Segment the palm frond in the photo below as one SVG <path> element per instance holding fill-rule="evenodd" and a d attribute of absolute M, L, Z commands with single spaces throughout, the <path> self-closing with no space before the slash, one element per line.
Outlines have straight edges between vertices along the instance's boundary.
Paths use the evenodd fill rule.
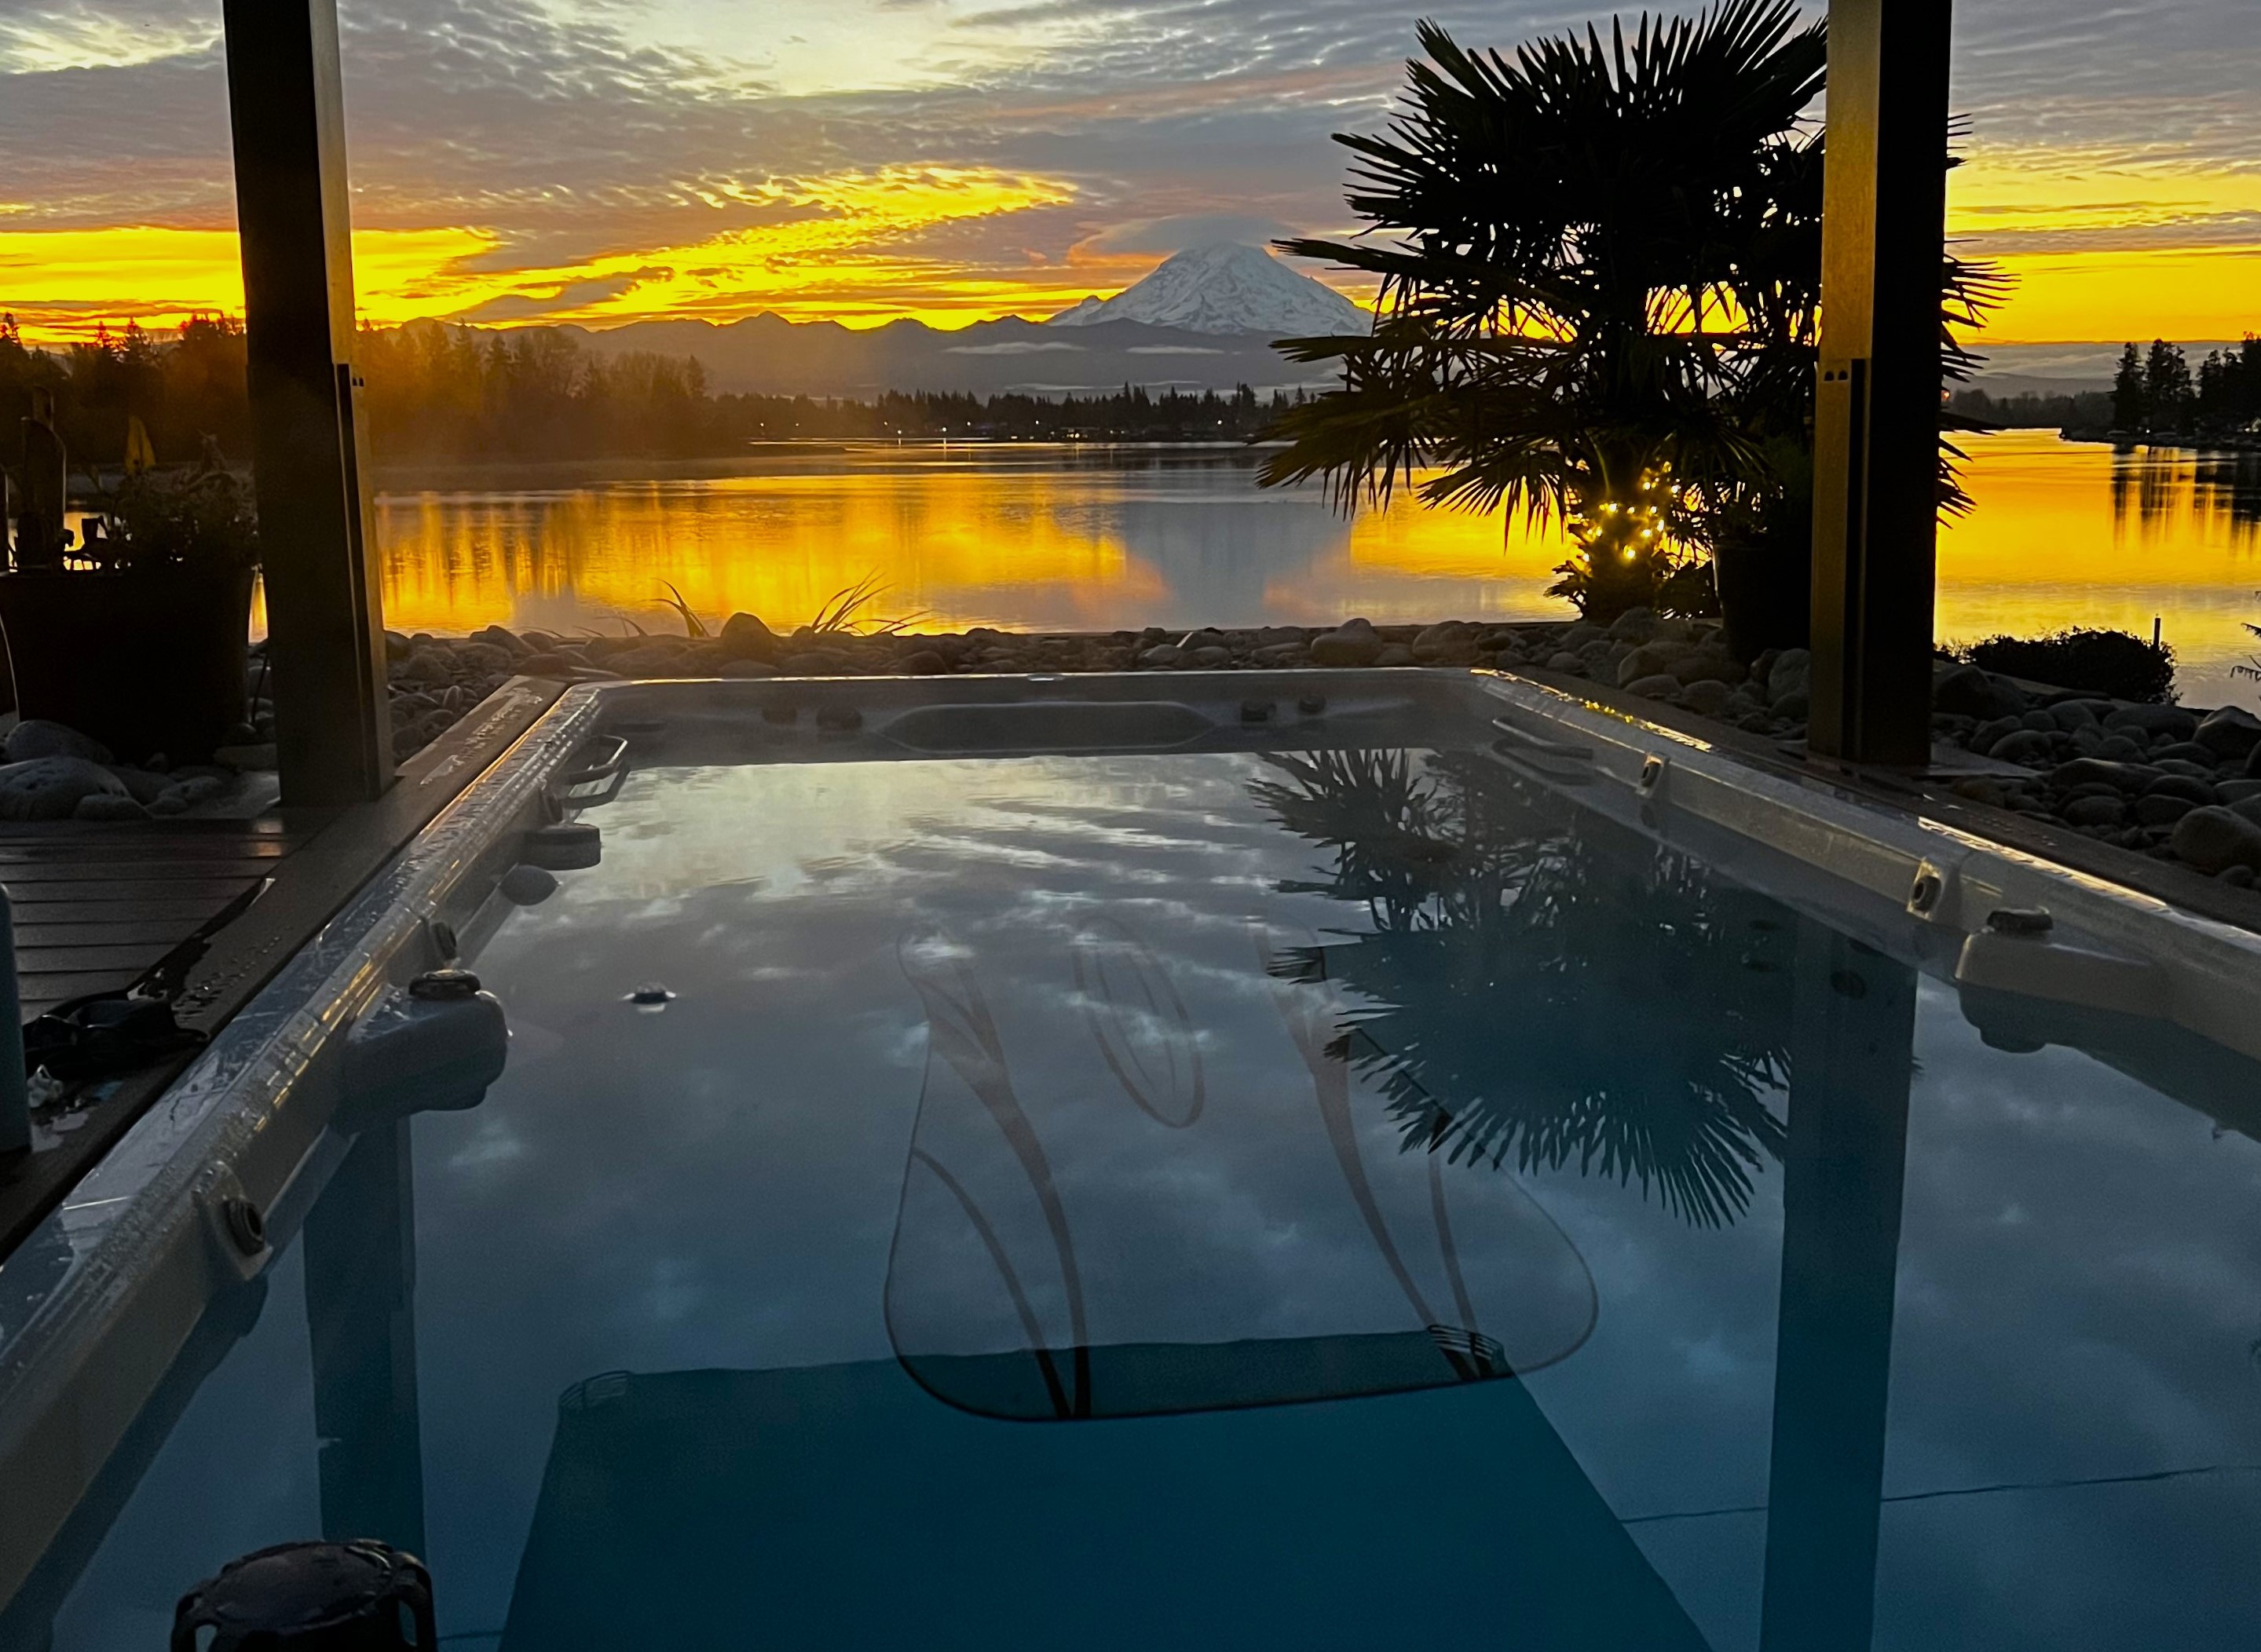
<path fill-rule="evenodd" d="M 1741 514 L 1784 486 L 1773 444 L 1809 440 L 1819 320 L 1824 141 L 1807 112 L 1826 82 L 1826 23 L 1802 21 L 1793 0 L 1720 0 L 1694 18 L 1650 17 L 1532 40 L 1508 53 L 1468 49 L 1437 23 L 1420 24 L 1400 109 L 1381 132 L 1338 136 L 1351 159 L 1346 201 L 1366 226 L 1356 238 L 1285 240 L 1280 248 L 1379 282 L 1375 318 L 1368 333 L 1280 342 L 1289 361 L 1333 367 L 1340 383 L 1276 427 L 1288 444 L 1263 466 L 1266 484 L 1323 482 L 1339 507 L 1385 503 L 1409 488 L 1426 504 L 1577 522 L 1638 479 L 1669 472 L 1689 545 L 1716 540 L 1719 511 Z M 1942 268 L 1942 341 L 1949 375 L 1965 376 L 1978 360 L 1963 341 L 2004 291 L 1999 271 L 1951 257 Z M 1942 504 L 1959 503 L 1950 448 L 1942 450 Z"/>

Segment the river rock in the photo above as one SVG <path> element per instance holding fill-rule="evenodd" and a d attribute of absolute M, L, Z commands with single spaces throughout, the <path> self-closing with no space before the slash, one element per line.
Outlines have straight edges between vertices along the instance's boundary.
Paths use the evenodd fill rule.
<path fill-rule="evenodd" d="M 1671 675 L 1675 665 L 1690 652 L 1687 644 L 1670 641 L 1646 641 L 1633 647 L 1619 660 L 1615 678 L 1619 686 L 1630 687 L 1639 680 L 1660 674 Z"/>
<path fill-rule="evenodd" d="M 2199 806 L 2188 798 L 2169 794 L 2148 794 L 2135 801 L 2133 811 L 2135 822 L 2147 826 L 2169 826 Z"/>
<path fill-rule="evenodd" d="M 2189 710 L 2171 704 L 2127 704 L 2119 705 L 2105 720 L 2107 729 L 2137 731 L 2152 740 L 2164 734 L 2176 740 L 2190 740 L 2197 729 L 2198 719 Z"/>
<path fill-rule="evenodd" d="M 1413 666 L 1418 662 L 1410 647 L 1403 643 L 1385 643 L 1373 661 L 1375 666 L 1384 668 L 1398 668 Z"/>
<path fill-rule="evenodd" d="M 1188 656 L 1190 663 L 1195 668 L 1204 669 L 1221 669 L 1231 666 L 1232 654 L 1229 645 L 1218 641 L 1194 648 Z"/>
<path fill-rule="evenodd" d="M 1321 668 L 1354 668 L 1375 664 L 1385 646 L 1367 620 L 1353 618 L 1333 630 L 1312 636 L 1308 646 L 1311 663 Z"/>
<path fill-rule="evenodd" d="M 1789 648 L 1782 651 L 1775 659 L 1766 680 L 1766 690 L 1770 705 L 1791 694 L 1804 696 L 1810 693 L 1812 662 L 1810 651 L 1804 648 Z"/>
<path fill-rule="evenodd" d="M 2058 766 L 2049 775 L 2051 785 L 2064 790 L 2097 783 L 2107 784 L 2121 793 L 2133 795 L 2143 792 L 2163 772 L 2144 764 L 2112 761 L 2099 757 L 2081 757 Z"/>
<path fill-rule="evenodd" d="M 2161 775 L 2146 787 L 2143 796 L 2163 796 L 2180 797 L 2199 805 L 2214 804 L 2219 800 L 2215 787 L 2208 781 L 2184 774 L 2168 772 Z"/>
<path fill-rule="evenodd" d="M 1975 776 L 1953 782 L 1949 790 L 1958 797 L 1993 807 L 2006 806 L 2009 794 L 2002 781 L 1992 776 Z"/>
<path fill-rule="evenodd" d="M 2195 869 L 2211 875 L 2237 864 L 2261 869 L 2261 826 L 2229 808 L 2203 806 L 2193 809 L 2175 821 L 2170 841 L 2176 854 Z"/>
<path fill-rule="evenodd" d="M 106 765 L 115 761 L 109 747 L 61 723 L 36 719 L 20 722 L 5 735 L 4 757 L 9 764 L 47 758 L 72 758 Z"/>
<path fill-rule="evenodd" d="M 142 820 L 149 818 L 150 811 L 131 796 L 105 793 L 93 793 L 80 798 L 70 817 L 75 820 L 113 823 Z"/>
<path fill-rule="evenodd" d="M 2120 826 L 2125 822 L 2127 805 L 2115 796 L 2086 796 L 2071 800 L 2059 811 L 2061 818 L 2070 824 L 2078 826 Z"/>
<path fill-rule="evenodd" d="M 669 676 L 684 674 L 685 648 L 672 642 L 654 640 L 636 648 L 608 654 L 605 661 L 605 668 L 624 677 Z"/>
<path fill-rule="evenodd" d="M 2220 759 L 2215 751 L 2194 740 L 2171 741 L 2155 747 L 2150 754 L 2150 760 L 2155 762 L 2179 762 L 2211 773 L 2217 768 Z"/>
<path fill-rule="evenodd" d="M 1638 677 L 1621 685 L 1626 692 L 1647 698 L 1661 698 L 1677 694 L 1682 687 L 1678 678 L 1663 671 Z"/>
<path fill-rule="evenodd" d="M 727 678 L 766 678 L 778 675 L 777 668 L 767 662 L 748 658 L 737 658 L 726 661 L 717 670 L 717 676 Z M 929 656 L 938 661 L 939 656 Z"/>
<path fill-rule="evenodd" d="M 1668 669 L 1683 683 L 1710 682 L 1730 685 L 1741 681 L 1746 674 L 1743 668 L 1724 650 L 1698 645 L 1689 649 Z"/>
<path fill-rule="evenodd" d="M 1138 665 L 1150 669 L 1169 669 L 1180 668 L 1184 662 L 1186 657 L 1183 650 L 1174 643 L 1161 643 L 1144 649 L 1136 656 Z"/>
<path fill-rule="evenodd" d="M 125 787 L 129 796 L 136 802 L 146 806 L 151 803 L 174 783 L 170 776 L 140 769 L 112 765 L 109 770 Z"/>
<path fill-rule="evenodd" d="M 437 646 L 425 646 L 417 648 L 405 658 L 392 665 L 390 675 L 394 682 L 443 686 L 453 682 L 456 670 L 448 651 Z"/>
<path fill-rule="evenodd" d="M 457 675 L 506 675 L 513 671 L 519 655 L 513 647 L 484 640 L 471 640 L 460 645 L 454 652 Z"/>
<path fill-rule="evenodd" d="M 2261 719 L 2239 707 L 2224 707 L 2209 712 L 2199 724 L 2193 736 L 2194 742 L 2207 748 L 2221 761 L 2243 761 L 2261 745 Z"/>
<path fill-rule="evenodd" d="M 726 650 L 735 657 L 745 658 L 774 659 L 779 650 L 779 640 L 773 633 L 758 616 L 742 611 L 732 613 L 722 625 L 718 640 Z"/>
<path fill-rule="evenodd" d="M 1636 607 L 1623 611 L 1608 628 L 1608 634 L 1616 640 L 1637 645 L 1647 642 L 1657 634 L 1660 617 L 1650 608 Z"/>
<path fill-rule="evenodd" d="M 49 756 L 0 765 L 0 821 L 54 820 L 71 818 L 83 798 L 94 796 L 111 796 L 132 801 L 126 785 L 105 769 L 84 757 Z"/>
<path fill-rule="evenodd" d="M 1410 647 L 1416 659 L 1423 664 L 1454 666 L 1474 664 L 1480 656 L 1477 628 L 1461 621 L 1446 621 L 1425 628 L 1414 639 Z"/>
<path fill-rule="evenodd" d="M 1951 667 L 1935 674 L 1933 688 L 1933 707 L 1935 712 L 1970 716 L 1984 720 L 2022 715 L 2028 705 L 2028 697 L 2015 684 L 1964 663 Z"/>
<path fill-rule="evenodd" d="M 216 775 L 203 773 L 186 776 L 177 779 L 147 804 L 149 812 L 156 817 L 177 815 L 221 793 L 228 783 Z"/>
<path fill-rule="evenodd" d="M 1708 717 L 1719 717 L 1730 703 L 1731 691 L 1726 683 L 1715 678 L 1705 677 L 1690 681 L 1678 695 L 1680 704 L 1691 712 Z"/>
<path fill-rule="evenodd" d="M 2053 743 L 2050 736 L 2033 729 L 2020 727 L 2006 733 L 1988 748 L 1986 755 L 1997 761 L 2036 767 L 2045 764 L 2052 755 Z"/>

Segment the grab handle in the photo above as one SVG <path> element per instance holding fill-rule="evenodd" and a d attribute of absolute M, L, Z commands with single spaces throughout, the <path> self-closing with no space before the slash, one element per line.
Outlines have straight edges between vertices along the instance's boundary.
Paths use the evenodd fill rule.
<path fill-rule="evenodd" d="M 0 962 L 0 1159 L 27 1151 L 31 1145 L 28 1088 L 11 907 L 4 890 L 0 890 L 0 952 L 5 953 L 4 962 Z"/>
<path fill-rule="evenodd" d="M 571 761 L 574 764 L 553 778 L 548 790 L 561 805 L 575 807 L 594 807 L 613 800 L 623 784 L 628 770 L 628 743 L 622 736 L 596 735 L 583 744 Z M 572 796 L 577 788 L 600 786 L 595 794 Z"/>

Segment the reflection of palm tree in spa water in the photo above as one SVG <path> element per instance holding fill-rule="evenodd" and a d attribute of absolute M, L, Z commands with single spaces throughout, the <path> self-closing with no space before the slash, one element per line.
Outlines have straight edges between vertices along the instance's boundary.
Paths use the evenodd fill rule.
<path fill-rule="evenodd" d="M 1341 1014 L 1333 1034 L 1339 1052 L 1379 1086 L 1403 1126 L 1403 1144 L 1460 1162 L 1594 1171 L 1655 1190 L 1666 1207 L 1695 1225 L 1722 1226 L 1748 1207 L 1755 1173 L 1782 1154 L 1784 1126 L 1764 1098 L 1788 1083 L 1790 927 L 1770 900 L 1710 879 L 1690 860 L 1669 850 L 1604 841 L 1614 828 L 1593 818 L 1572 819 L 1483 759 L 1443 756 L 1418 768 L 1405 753 L 1351 752 L 1267 756 L 1285 778 L 1251 788 L 1284 826 L 1333 852 L 1332 876 L 1288 888 L 1364 905 L 1375 931 L 1347 944 L 1313 947 L 1274 970 L 1336 980 L 1363 1002 Z"/>
<path fill-rule="evenodd" d="M 1082 1283 L 1070 1227 L 1046 1152 L 1016 1092 L 995 1020 L 962 950 L 940 933 L 904 938 L 898 953 L 906 975 L 922 1001 L 929 1022 L 930 1059 L 939 1055 L 987 1112 L 1017 1162 L 1038 1202 L 1056 1255 L 1070 1319 L 1071 1377 L 1059 1373 L 1009 1255 L 979 1205 L 944 1165 L 915 1144 L 910 1155 L 945 1188 L 973 1226 L 1006 1287 L 1058 1415 L 1083 1414 L 1090 1406 L 1089 1342 Z"/>

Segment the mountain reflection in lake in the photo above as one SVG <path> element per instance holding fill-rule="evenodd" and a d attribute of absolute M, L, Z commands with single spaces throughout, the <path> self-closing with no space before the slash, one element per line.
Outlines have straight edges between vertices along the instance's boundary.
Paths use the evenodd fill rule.
<path fill-rule="evenodd" d="M 1068 629 L 1324 622 L 1361 612 L 1378 621 L 1556 617 L 1566 611 L 1543 594 L 1566 550 L 1559 535 L 1402 503 L 1345 521 L 1316 490 L 1260 491 L 1249 450 L 869 446 L 691 468 L 563 468 L 391 478 L 378 510 L 387 622 L 406 631 L 463 632 L 491 623 L 560 629 L 677 626 L 660 604 L 671 583 L 705 616 L 743 609 L 791 624 L 869 573 L 886 585 L 880 612 L 922 612 L 931 625 Z M 2253 703 L 2256 685 L 2231 674 L 2255 649 L 2241 622 L 2261 619 L 2261 460 L 2064 443 L 2050 433 L 2015 432 L 1968 440 L 1973 511 L 1942 536 L 1939 633 L 1950 640 L 2092 624 L 2148 632 L 2155 615 L 2180 657 L 2186 700 Z"/>

